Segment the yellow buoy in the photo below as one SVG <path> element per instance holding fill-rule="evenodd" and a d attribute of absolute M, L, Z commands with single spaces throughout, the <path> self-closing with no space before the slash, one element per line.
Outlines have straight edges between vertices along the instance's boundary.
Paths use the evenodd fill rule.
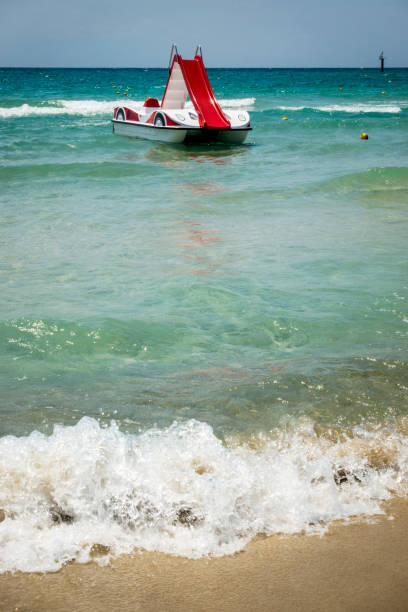
<path fill-rule="evenodd" d="M 285 121 L 288 120 L 286 116 L 281 119 Z"/>
<path fill-rule="evenodd" d="M 383 96 L 384 95 L 387 93 L 384 91 L 381 92 Z"/>
<path fill-rule="evenodd" d="M 361 133 L 360 138 L 363 140 L 367 140 L 368 138 L 368 134 L 366 133 Z"/>
<path fill-rule="evenodd" d="M 124 91 L 123 95 L 127 96 L 127 93 L 125 92 Z"/>
<path fill-rule="evenodd" d="M 115 94 L 120 95 L 120 92 L 118 91 L 115 92 L 117 93 Z"/>

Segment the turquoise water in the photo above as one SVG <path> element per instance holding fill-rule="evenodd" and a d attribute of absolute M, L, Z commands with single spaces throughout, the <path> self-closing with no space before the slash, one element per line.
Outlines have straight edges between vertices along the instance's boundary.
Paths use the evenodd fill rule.
<path fill-rule="evenodd" d="M 75 420 L 84 414 L 129 421 L 128 426 L 168 425 L 174 418 L 197 417 L 213 425 L 219 432 L 267 430 L 285 415 L 312 414 L 315 418 L 334 421 L 389 410 L 405 411 L 407 313 L 408 93 L 408 70 L 390 70 L 383 75 L 374 70 L 209 70 L 217 98 L 250 109 L 253 130 L 245 146 L 170 146 L 112 136 L 109 112 L 127 89 L 126 104 L 137 106 L 148 94 L 160 97 L 167 76 L 164 70 L 1 70 L 0 75 L 0 170 L 2 218 L 1 273 L 3 287 L 0 312 L 2 433 L 24 433 Z M 358 138 L 362 131 L 369 133 L 368 142 Z"/>
<path fill-rule="evenodd" d="M 166 79 L 166 70 L 50 69 L 0 69 L 0 184 L 1 226 L 0 263 L 0 433 L 8 445 L 9 435 L 26 436 L 35 430 L 49 435 L 58 424 L 67 435 L 83 416 L 91 417 L 88 444 L 92 445 L 94 427 L 108 426 L 113 418 L 121 431 L 133 437 L 157 425 L 156 436 L 174 422 L 207 424 L 217 439 L 232 435 L 244 439 L 308 417 L 315 427 L 361 426 L 366 422 L 389 426 L 393 419 L 407 414 L 408 280 L 407 276 L 408 200 L 408 69 L 362 70 L 209 70 L 209 77 L 223 108 L 245 108 L 250 112 L 253 130 L 244 146 L 173 146 L 113 136 L 109 119 L 119 101 L 137 109 L 148 95 L 161 97 Z M 360 132 L 368 132 L 369 140 L 360 141 Z"/>

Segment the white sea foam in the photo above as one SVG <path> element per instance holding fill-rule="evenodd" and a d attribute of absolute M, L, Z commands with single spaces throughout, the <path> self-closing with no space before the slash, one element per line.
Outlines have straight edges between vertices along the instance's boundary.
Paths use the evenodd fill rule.
<path fill-rule="evenodd" d="M 253 106 L 255 102 L 256 98 L 244 98 L 242 99 L 219 99 L 218 102 L 221 107 L 225 109 L 229 109 L 238 108 L 247 109 Z M 191 101 L 187 101 L 186 108 L 193 108 L 193 104 Z"/>
<path fill-rule="evenodd" d="M 342 105 L 338 104 L 317 106 L 279 106 L 278 108 L 281 110 L 297 111 L 302 110 L 310 110 L 333 113 L 334 112 L 359 113 L 398 113 L 402 111 L 401 107 L 396 105 L 374 104 L 366 104 L 344 104 Z"/>
<path fill-rule="evenodd" d="M 33 105 L 25 104 L 15 107 L 0 107 L 0 117 L 7 118 L 24 117 L 34 115 L 62 115 L 64 114 L 89 116 L 103 114 L 112 114 L 117 102 L 113 101 L 79 100 L 59 100 L 34 106 Z"/>
<path fill-rule="evenodd" d="M 112 116 L 114 107 L 120 105 L 128 106 L 137 111 L 143 107 L 144 100 L 134 100 L 131 98 L 119 98 L 109 101 L 83 100 L 58 100 L 37 105 L 25 104 L 14 107 L 0 107 L 0 118 L 12 118 L 32 116 L 61 115 L 66 115 L 92 116 L 104 114 Z M 256 98 L 243 98 L 245 99 L 225 100 L 220 100 L 221 106 L 227 108 L 247 108 L 254 104 Z M 192 107 L 191 101 L 187 106 Z"/>
<path fill-rule="evenodd" d="M 222 99 L 218 99 L 218 102 L 221 107 L 225 109 L 229 109 L 238 108 L 247 109 L 251 107 L 255 104 L 256 98 L 252 97 L 253 98 Z M 188 108 L 193 108 L 193 105 L 191 101 L 187 101 L 186 106 Z"/>
<path fill-rule="evenodd" d="M 322 531 L 330 520 L 381 512 L 380 501 L 391 497 L 391 491 L 404 494 L 408 465 L 408 451 L 405 439 L 397 432 L 355 430 L 353 436 L 336 441 L 317 435 L 311 422 L 307 421 L 267 439 L 258 439 L 252 444 L 222 444 L 209 425 L 192 420 L 163 430 L 154 429 L 138 436 L 122 433 L 115 423 L 104 429 L 95 420 L 85 417 L 74 427 L 57 426 L 49 437 L 34 431 L 30 436 L 19 438 L 8 436 L 0 439 L 0 502 L 5 518 L 0 524 L 0 570 L 55 571 L 68 560 L 89 561 L 92 557 L 92 547 L 97 544 L 108 548 L 110 552 L 98 562 L 107 562 L 109 556 L 132 551 L 136 547 L 194 558 L 210 554 L 220 556 L 240 550 L 257 533 L 271 534 Z M 390 461 L 378 461 L 377 452 L 388 454 Z"/>
<path fill-rule="evenodd" d="M 236 99 L 231 99 L 219 100 L 219 104 L 223 107 L 228 108 L 234 108 L 238 107 L 243 108 L 247 108 L 253 106 L 256 100 L 255 96 L 250 98 Z"/>

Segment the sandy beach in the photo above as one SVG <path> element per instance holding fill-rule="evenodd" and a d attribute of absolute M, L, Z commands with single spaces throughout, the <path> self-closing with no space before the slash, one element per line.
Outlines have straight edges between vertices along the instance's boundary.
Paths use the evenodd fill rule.
<path fill-rule="evenodd" d="M 1 611 L 6 612 L 14 610 L 32 612 L 55 610 L 61 611 L 154 611 L 163 610 L 180 612 L 217 610 L 230 611 L 363 611 L 406 611 L 408 606 L 408 502 L 403 499 L 397 499 L 387 505 L 387 516 L 379 516 L 367 523 L 358 521 L 347 524 L 333 524 L 325 536 L 292 536 L 259 538 L 251 543 L 245 551 L 229 557 L 195 560 L 160 554 L 140 552 L 131 557 L 123 556 L 113 561 L 110 566 L 101 567 L 95 563 L 83 565 L 75 563 L 66 565 L 57 573 L 39 574 L 16 573 L 0 575 Z"/>

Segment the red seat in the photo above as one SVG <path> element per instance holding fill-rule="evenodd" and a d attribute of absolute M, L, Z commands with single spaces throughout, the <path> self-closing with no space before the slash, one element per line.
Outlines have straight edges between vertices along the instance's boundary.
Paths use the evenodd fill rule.
<path fill-rule="evenodd" d="M 152 108 L 153 107 L 159 107 L 160 105 L 157 99 L 156 98 L 148 97 L 144 103 L 144 107 Z"/>

